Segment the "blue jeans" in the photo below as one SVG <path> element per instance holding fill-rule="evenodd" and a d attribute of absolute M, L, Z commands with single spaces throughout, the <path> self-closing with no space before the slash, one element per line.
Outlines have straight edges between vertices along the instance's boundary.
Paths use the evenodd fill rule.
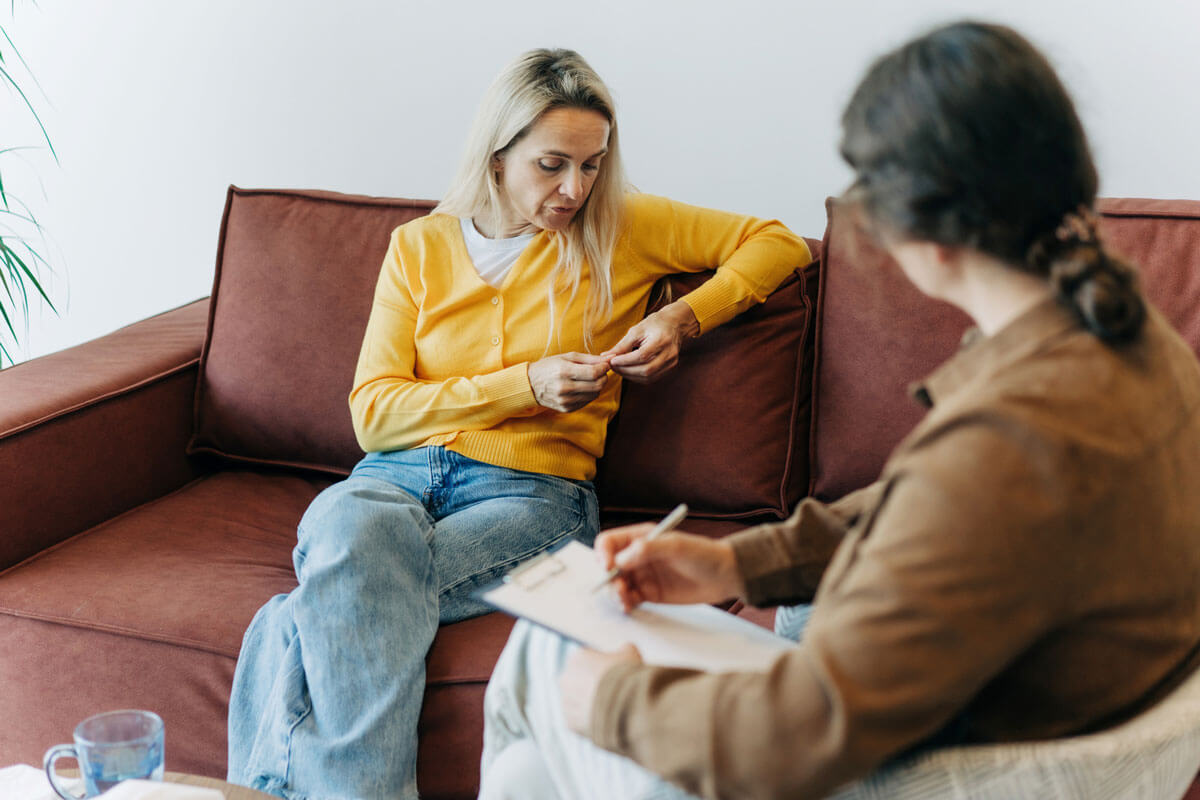
<path fill-rule="evenodd" d="M 438 447 L 366 455 L 347 480 L 329 487 L 315 499 L 300 522 L 294 564 L 299 586 L 289 594 L 275 596 L 258 612 L 246 632 L 234 679 L 229 718 L 229 781 L 287 798 L 416 798 L 416 729 L 425 687 L 425 657 L 439 626 L 492 610 L 470 595 L 520 562 L 572 535 L 590 543 L 598 529 L 598 510 L 591 484 L 484 464 Z"/>

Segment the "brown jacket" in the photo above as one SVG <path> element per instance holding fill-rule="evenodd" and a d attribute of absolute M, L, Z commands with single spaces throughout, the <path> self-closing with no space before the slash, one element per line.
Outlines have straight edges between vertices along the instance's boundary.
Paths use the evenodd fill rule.
<path fill-rule="evenodd" d="M 599 687 L 590 733 L 597 744 L 631 758 L 691 792 L 710 798 L 818 798 L 929 737 L 957 718 L 968 741 L 1007 741 L 1065 736 L 1108 726 L 1150 705 L 1200 664 L 1200 369 L 1188 347 L 1154 311 L 1136 343 L 1113 349 L 1082 330 L 1066 310 L 1049 301 L 958 354 L 917 389 L 933 408 L 891 456 L 878 482 L 828 507 L 806 500 L 787 522 L 746 530 L 732 539 L 750 603 L 765 605 L 805 600 L 816 590 L 815 609 L 802 643 L 763 674 L 710 674 L 623 664 L 608 671 Z"/>

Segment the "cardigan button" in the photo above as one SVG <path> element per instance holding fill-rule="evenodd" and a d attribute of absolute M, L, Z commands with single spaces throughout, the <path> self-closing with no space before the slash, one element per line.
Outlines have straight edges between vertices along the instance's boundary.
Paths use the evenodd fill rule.
<path fill-rule="evenodd" d="M 500 344 L 500 338 L 498 337 L 492 337 L 491 341 L 492 345 L 496 346 Z"/>
<path fill-rule="evenodd" d="M 492 305 L 498 305 L 499 301 L 499 297 L 494 296 L 491 300 Z"/>

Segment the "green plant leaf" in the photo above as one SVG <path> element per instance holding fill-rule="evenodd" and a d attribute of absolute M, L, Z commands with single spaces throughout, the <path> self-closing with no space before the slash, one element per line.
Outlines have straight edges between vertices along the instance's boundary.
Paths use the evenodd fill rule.
<path fill-rule="evenodd" d="M 14 340 L 17 338 L 13 322 L 8 313 L 3 302 L 0 302 L 0 312 Z M 16 299 L 13 294 L 11 285 L 9 280 L 0 273 L 0 283 L 2 283 L 10 303 L 15 303 Z M 7 259 L 4 254 L 0 254 L 0 260 L 4 260 L 7 266 Z"/>
<path fill-rule="evenodd" d="M 17 92 L 26 105 L 42 133 L 50 152 L 56 163 L 60 163 L 56 152 L 50 139 L 47 131 L 35 109 L 25 93 L 4 67 L 0 66 L 0 76 L 12 86 Z"/>
<path fill-rule="evenodd" d="M 14 251 L 5 242 L 0 242 L 0 261 L 4 264 L 8 277 L 4 278 L 4 273 L 0 271 L 0 280 L 4 281 L 6 293 L 10 303 L 16 304 L 19 295 L 14 294 L 14 289 L 19 292 L 23 308 L 28 307 L 28 297 L 22 273 L 17 266 L 14 257 Z"/>
<path fill-rule="evenodd" d="M 4 321 L 14 340 L 17 338 L 16 332 L 11 319 L 5 309 L 0 304 L 0 316 L 2 316 Z"/>
<path fill-rule="evenodd" d="M 36 228 L 40 230 L 41 226 L 33 217 L 26 214 L 22 214 L 9 208 L 0 209 L 0 215 L 7 217 L 12 217 L 32 225 Z"/>
<path fill-rule="evenodd" d="M 2 178 L 2 174 L 0 174 L 0 203 L 2 203 L 5 209 L 9 208 L 9 197 L 5 191 Z M 0 148 L 0 157 L 10 152 L 37 149 L 29 146 L 13 146 L 15 147 Z M 0 57 L 0 62 L 2 62 L 2 57 Z"/>
<path fill-rule="evenodd" d="M 44 289 L 36 274 L 14 250 L 9 249 L 9 257 L 16 263 L 27 280 L 38 293 L 46 304 L 53 310 L 54 306 Z M 21 280 L 20 284 L 25 298 L 25 312 L 28 313 L 27 293 L 25 287 L 25 280 Z M 26 243 L 22 242 L 28 252 L 40 259 L 41 257 Z"/>
<path fill-rule="evenodd" d="M 15 344 L 18 339 L 16 319 L 19 312 L 28 320 L 30 308 L 30 297 L 34 292 L 52 310 L 57 312 L 35 270 L 43 268 L 53 273 L 53 269 L 30 239 L 31 232 L 36 240 L 45 241 L 43 229 L 32 210 L 6 187 L 0 174 L 0 321 L 0 367 L 14 362 L 13 353 L 5 343 L 5 328 Z M 11 72 L 18 63 L 22 69 L 21 80 L 36 87 L 44 99 L 45 93 L 4 26 L 0 24 L 0 85 L 6 84 L 15 90 L 38 126 L 53 159 L 57 165 L 60 160 L 41 118 L 26 92 Z M 0 156 L 19 150 L 40 148 L 14 146 L 0 149 Z M 10 2 L 10 15 L 14 14 L 16 1 Z M 29 1 L 37 8 L 36 0 Z"/>

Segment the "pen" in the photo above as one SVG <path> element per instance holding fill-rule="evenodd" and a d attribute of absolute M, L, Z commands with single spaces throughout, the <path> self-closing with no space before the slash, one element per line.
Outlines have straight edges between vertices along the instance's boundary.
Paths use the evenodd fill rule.
<path fill-rule="evenodd" d="M 686 504 L 680 503 L 665 517 L 657 523 L 643 541 L 650 542 L 662 534 L 675 528 L 681 523 L 688 513 L 688 508 Z M 604 578 L 591 589 L 593 593 L 608 585 L 620 572 L 619 568 L 615 566 L 609 570 Z"/>

